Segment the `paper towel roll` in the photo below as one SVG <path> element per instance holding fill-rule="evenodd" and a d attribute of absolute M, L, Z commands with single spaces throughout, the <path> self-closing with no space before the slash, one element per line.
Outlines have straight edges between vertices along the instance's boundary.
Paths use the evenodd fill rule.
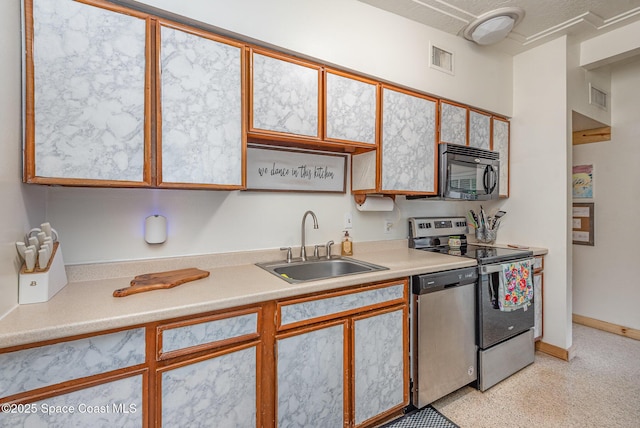
<path fill-rule="evenodd" d="M 360 211 L 393 211 L 394 206 L 394 202 L 392 198 L 386 196 L 376 195 L 367 195 L 364 204 L 356 204 L 357 209 Z"/>

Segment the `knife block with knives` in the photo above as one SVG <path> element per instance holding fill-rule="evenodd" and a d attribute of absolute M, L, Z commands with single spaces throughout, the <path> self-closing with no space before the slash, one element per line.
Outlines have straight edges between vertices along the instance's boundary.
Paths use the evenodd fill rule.
<path fill-rule="evenodd" d="M 25 262 L 19 273 L 19 288 L 18 303 L 22 304 L 39 303 L 48 301 L 65 286 L 67 285 L 67 278 L 61 249 L 59 241 L 53 244 L 53 251 L 47 265 L 43 268 L 38 267 L 29 271 Z"/>

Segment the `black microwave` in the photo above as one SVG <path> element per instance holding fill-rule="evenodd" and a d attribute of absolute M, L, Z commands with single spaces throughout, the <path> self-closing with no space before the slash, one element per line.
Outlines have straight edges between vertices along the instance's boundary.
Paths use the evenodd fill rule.
<path fill-rule="evenodd" d="M 447 143 L 439 144 L 439 196 L 445 199 L 466 200 L 484 200 L 499 199 L 499 153 L 483 149 Z"/>

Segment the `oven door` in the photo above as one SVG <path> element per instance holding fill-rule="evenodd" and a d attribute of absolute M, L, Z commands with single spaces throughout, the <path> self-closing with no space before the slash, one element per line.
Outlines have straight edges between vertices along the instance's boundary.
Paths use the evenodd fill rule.
<path fill-rule="evenodd" d="M 451 199 L 476 200 L 498 199 L 499 162 L 495 160 L 448 154 L 444 153 L 443 158 L 441 182 L 441 193 L 443 197 Z"/>
<path fill-rule="evenodd" d="M 477 336 L 478 346 L 482 349 L 486 349 L 507 339 L 526 331 L 534 326 L 534 301 L 527 309 L 520 309 L 508 312 L 499 310 L 498 301 L 498 293 L 499 281 L 502 270 L 502 264 L 480 265 L 480 273 L 477 304 L 478 324 L 477 323 L 478 332 Z"/>

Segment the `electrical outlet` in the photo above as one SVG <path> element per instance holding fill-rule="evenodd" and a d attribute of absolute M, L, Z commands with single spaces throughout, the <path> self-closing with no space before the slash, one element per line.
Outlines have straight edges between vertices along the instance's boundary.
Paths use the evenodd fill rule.
<path fill-rule="evenodd" d="M 384 233 L 387 234 L 391 233 L 392 228 L 394 223 L 390 220 L 389 219 L 385 219 L 384 222 Z"/>
<path fill-rule="evenodd" d="M 348 212 L 344 214 L 344 229 L 352 229 L 353 227 L 353 220 L 352 213 L 350 212 Z"/>

